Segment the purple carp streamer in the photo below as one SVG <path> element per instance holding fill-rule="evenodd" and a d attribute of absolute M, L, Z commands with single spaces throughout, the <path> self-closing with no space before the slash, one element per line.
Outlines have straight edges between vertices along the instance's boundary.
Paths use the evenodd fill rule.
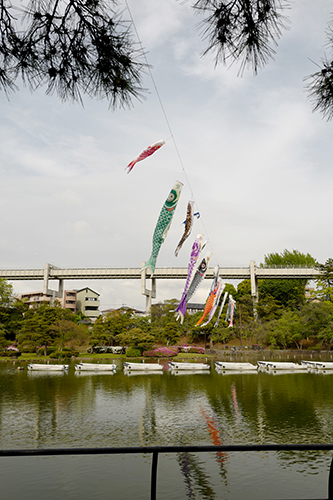
<path fill-rule="evenodd" d="M 151 270 L 151 275 L 153 275 L 155 271 L 156 262 L 159 251 L 161 246 L 165 239 L 173 218 L 177 204 L 179 200 L 183 185 L 180 181 L 176 181 L 167 198 L 162 208 L 154 231 L 153 238 L 152 251 L 151 255 L 149 259 L 142 268 L 142 270 L 146 268 Z"/>
<path fill-rule="evenodd" d="M 128 169 L 127 173 L 130 173 L 136 163 L 143 160 L 154 153 L 156 151 L 165 144 L 164 140 L 155 143 L 150 146 L 143 151 L 132 161 L 125 167 L 125 170 Z"/>
<path fill-rule="evenodd" d="M 236 302 L 233 298 L 232 295 L 229 295 L 229 299 L 226 317 L 224 321 L 228 321 L 229 319 L 229 323 L 228 327 L 233 327 L 233 320 L 234 314 L 236 310 Z"/>
<path fill-rule="evenodd" d="M 221 314 L 226 301 L 227 295 L 228 297 L 228 292 L 225 292 L 224 295 L 223 300 L 222 300 L 218 315 L 217 319 L 214 325 L 214 327 L 216 327 L 218 326 Z"/>
<path fill-rule="evenodd" d="M 212 319 L 218 306 L 220 299 L 220 298 L 225 287 L 225 284 L 222 283 L 222 279 L 220 278 L 218 278 L 218 287 L 213 304 L 212 309 L 210 310 L 208 319 L 205 323 L 201 324 L 201 327 L 203 327 L 209 323 Z"/>
<path fill-rule="evenodd" d="M 203 280 L 208 270 L 209 263 L 212 256 L 212 252 L 207 252 L 206 256 L 202 259 L 198 267 L 197 268 L 190 285 L 187 296 L 187 302 L 189 302 L 192 297 L 196 292 L 199 286 Z"/>
<path fill-rule="evenodd" d="M 194 200 L 193 202 L 192 200 L 188 202 L 187 208 L 187 212 L 184 231 L 183 235 L 180 240 L 175 251 L 175 255 L 177 258 L 180 249 L 185 241 L 189 236 L 191 234 L 193 223 L 193 210 Z"/>
<path fill-rule="evenodd" d="M 183 323 L 186 311 L 187 299 L 187 293 L 191 280 L 193 271 L 196 265 L 196 263 L 199 257 L 202 246 L 204 236 L 201 234 L 199 234 L 193 244 L 190 256 L 190 261 L 188 267 L 188 273 L 183 293 L 179 304 L 175 312 L 176 314 L 176 320 L 180 319 L 181 323 Z"/>

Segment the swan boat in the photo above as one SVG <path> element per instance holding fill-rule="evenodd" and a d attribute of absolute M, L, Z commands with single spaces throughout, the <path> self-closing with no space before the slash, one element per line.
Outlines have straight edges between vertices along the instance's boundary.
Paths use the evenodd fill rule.
<path fill-rule="evenodd" d="M 217 361 L 216 360 L 215 365 L 216 370 L 235 370 L 239 371 L 246 370 L 246 371 L 253 370 L 257 370 L 257 366 L 252 364 L 253 363 L 245 362 L 223 362 Z"/>
<path fill-rule="evenodd" d="M 155 371 L 162 371 L 164 366 L 157 363 L 135 363 L 125 362 L 123 363 L 124 367 L 124 371 L 142 371 L 146 372 Z"/>
<path fill-rule="evenodd" d="M 75 370 L 78 371 L 116 371 L 116 365 L 114 364 L 109 364 L 91 363 L 87 363 L 80 362 L 80 363 L 75 365 Z"/>
<path fill-rule="evenodd" d="M 184 370 L 195 371 L 210 370 L 210 365 L 202 363 L 193 363 L 179 362 L 181 363 L 175 362 L 168 362 L 169 366 L 172 370 Z"/>
<path fill-rule="evenodd" d="M 27 367 L 28 370 L 43 371 L 62 371 L 67 370 L 69 369 L 69 365 L 53 364 L 39 364 L 29 363 Z"/>

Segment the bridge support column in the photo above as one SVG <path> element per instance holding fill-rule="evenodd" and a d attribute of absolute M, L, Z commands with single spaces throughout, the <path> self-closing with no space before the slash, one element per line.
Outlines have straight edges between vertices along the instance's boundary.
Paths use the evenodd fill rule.
<path fill-rule="evenodd" d="M 63 295 L 63 290 L 64 288 L 63 283 L 63 279 L 59 279 L 59 284 L 58 291 L 56 291 L 49 289 L 50 268 L 54 267 L 50 264 L 48 263 L 44 265 L 43 290 L 43 294 L 51 296 L 50 302 L 53 306 L 55 297 L 62 297 Z"/>
<path fill-rule="evenodd" d="M 258 300 L 258 286 L 256 274 L 256 265 L 254 261 L 250 261 L 250 269 L 251 289 L 251 294 L 253 302 L 253 305 L 254 319 L 257 320 L 257 314 L 256 307 Z"/>
<path fill-rule="evenodd" d="M 147 275 L 147 270 L 142 268 L 141 272 L 141 293 L 146 296 L 146 313 L 150 314 L 151 308 L 151 300 L 152 298 L 156 298 L 156 278 L 152 277 L 151 279 L 152 283 L 152 287 L 151 290 L 147 289 L 146 285 Z M 145 262 L 142 262 L 142 267 L 145 265 Z"/>
<path fill-rule="evenodd" d="M 44 273 L 43 290 L 43 294 L 46 295 L 48 294 L 49 288 L 48 289 L 49 278 L 50 264 L 46 263 L 44 267 Z"/>

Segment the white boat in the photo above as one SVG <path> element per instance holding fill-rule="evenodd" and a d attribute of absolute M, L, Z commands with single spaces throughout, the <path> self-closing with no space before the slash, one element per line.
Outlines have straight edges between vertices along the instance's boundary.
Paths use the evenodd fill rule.
<path fill-rule="evenodd" d="M 267 369 L 282 370 L 300 370 L 304 369 L 303 365 L 297 363 L 291 362 L 266 362 L 258 361 L 259 368 L 260 367 L 266 367 Z"/>
<path fill-rule="evenodd" d="M 235 370 L 239 371 L 244 370 L 250 371 L 248 370 L 257 370 L 257 366 L 252 364 L 253 363 L 245 362 L 223 362 L 217 361 L 216 360 L 215 365 L 216 370 Z"/>
<path fill-rule="evenodd" d="M 162 375 L 163 377 L 163 372 L 162 370 L 158 370 L 154 369 L 156 370 L 145 370 L 147 371 L 142 370 L 138 370 L 134 371 L 130 370 L 124 370 L 124 372 L 123 372 L 125 376 L 143 376 Z"/>
<path fill-rule="evenodd" d="M 182 370 L 175 369 L 171 369 L 170 371 L 171 375 L 175 376 L 188 375 L 192 375 L 190 376 L 197 375 L 210 375 L 210 371 L 206 369 L 202 369 L 198 370 L 199 369 L 193 370 L 194 369 L 188 370 L 180 369 Z"/>
<path fill-rule="evenodd" d="M 174 362 L 168 362 L 169 366 L 172 370 L 188 370 L 192 371 L 201 370 L 210 370 L 210 365 L 202 363 L 198 363 Z"/>
<path fill-rule="evenodd" d="M 123 363 L 124 367 L 124 371 L 142 371 L 146 372 L 155 371 L 162 371 L 164 366 L 157 363 L 135 363 L 125 362 Z"/>
<path fill-rule="evenodd" d="M 265 372 L 271 375 L 283 375 L 290 374 L 294 375 L 296 373 L 307 373 L 308 371 L 309 370 L 305 367 L 300 368 L 302 369 L 296 369 L 298 370 L 292 369 L 266 369 Z M 258 371 L 262 371 L 264 370 L 260 370 Z"/>
<path fill-rule="evenodd" d="M 315 365 L 315 367 L 319 370 L 333 370 L 333 362 L 316 362 Z"/>
<path fill-rule="evenodd" d="M 113 371 L 111 372 L 116 371 L 116 365 L 111 363 L 107 364 L 93 363 L 86 363 L 80 362 L 79 364 L 75 365 L 75 370 L 78 371 Z"/>
<path fill-rule="evenodd" d="M 28 370 L 49 371 L 62 371 L 67 370 L 69 369 L 69 365 L 53 364 L 39 364 L 29 363 L 27 367 Z"/>
<path fill-rule="evenodd" d="M 231 369 L 226 370 L 217 368 L 216 369 L 217 374 L 221 375 L 222 373 L 224 376 L 229 375 L 233 375 L 248 374 L 252 375 L 255 374 L 257 375 L 258 374 L 258 370 L 257 369 L 255 370 L 252 369 L 248 370 L 243 369 L 239 370 L 229 370 Z"/>

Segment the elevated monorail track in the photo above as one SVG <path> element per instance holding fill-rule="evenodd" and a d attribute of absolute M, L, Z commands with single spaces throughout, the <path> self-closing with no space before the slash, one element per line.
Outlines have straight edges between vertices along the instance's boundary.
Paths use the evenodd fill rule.
<path fill-rule="evenodd" d="M 0 269 L 0 277 L 10 281 L 29 280 L 43 280 L 43 293 L 57 296 L 61 295 L 64 288 L 64 280 L 82 280 L 115 279 L 141 279 L 141 293 L 146 296 L 146 310 L 150 310 L 152 298 L 156 298 L 156 280 L 162 280 L 187 279 L 188 268 L 162 267 L 156 269 L 154 275 L 150 276 L 147 270 L 141 270 L 141 268 L 61 268 L 48 263 L 43 268 L 27 269 L 29 268 L 13 269 Z M 300 279 L 311 280 L 320 278 L 320 272 L 317 268 L 288 267 L 281 268 L 275 267 L 257 267 L 254 261 L 251 260 L 248 267 L 233 267 L 219 268 L 219 275 L 224 280 L 237 280 L 250 279 L 251 283 L 251 294 L 255 302 L 258 297 L 258 279 Z M 49 280 L 59 280 L 59 286 L 58 291 L 49 290 Z M 214 277 L 214 268 L 208 270 L 205 279 L 211 279 Z M 147 289 L 147 280 L 151 279 L 151 289 Z"/>

